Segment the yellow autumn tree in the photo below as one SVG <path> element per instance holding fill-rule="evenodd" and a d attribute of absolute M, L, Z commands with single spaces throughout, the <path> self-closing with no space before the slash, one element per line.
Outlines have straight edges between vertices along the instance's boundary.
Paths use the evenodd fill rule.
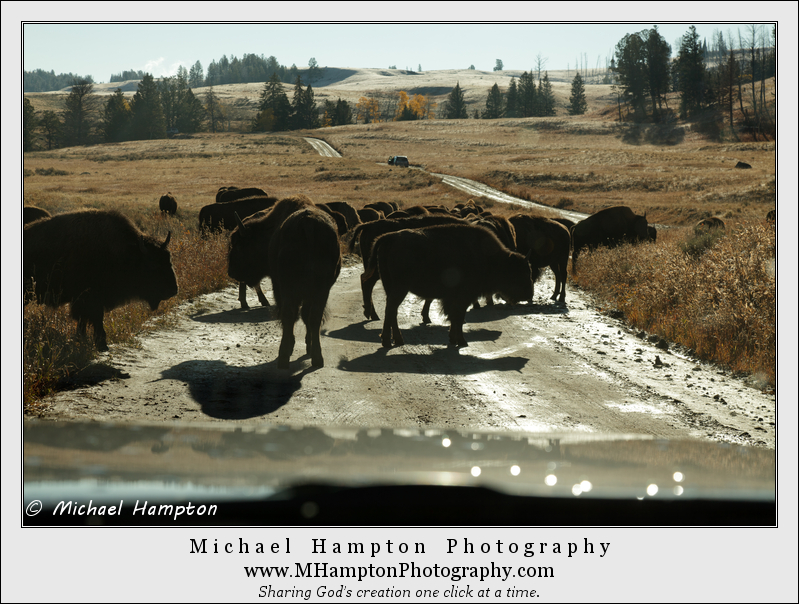
<path fill-rule="evenodd" d="M 394 120 L 397 121 L 429 119 L 430 111 L 437 105 L 423 95 L 417 93 L 411 100 L 405 91 L 400 91 L 396 112 Z"/>
<path fill-rule="evenodd" d="M 379 104 L 377 99 L 368 97 L 361 97 L 356 106 L 356 120 L 367 124 L 379 122 Z"/>

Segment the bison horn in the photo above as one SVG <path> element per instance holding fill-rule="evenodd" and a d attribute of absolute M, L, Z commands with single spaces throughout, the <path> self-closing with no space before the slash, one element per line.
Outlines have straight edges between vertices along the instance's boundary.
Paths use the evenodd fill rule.
<path fill-rule="evenodd" d="M 237 212 L 234 212 L 236 218 L 238 223 L 242 230 L 246 229 L 246 227 L 243 222 L 239 216 Z"/>
<path fill-rule="evenodd" d="M 161 246 L 162 249 L 166 249 L 171 238 L 171 231 L 168 231 L 168 233 L 164 243 Z"/>

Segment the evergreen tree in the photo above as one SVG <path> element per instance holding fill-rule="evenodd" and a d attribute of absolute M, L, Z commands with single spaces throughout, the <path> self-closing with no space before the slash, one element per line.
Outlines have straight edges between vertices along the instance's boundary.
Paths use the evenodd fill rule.
<path fill-rule="evenodd" d="M 649 94 L 651 98 L 653 115 L 658 116 L 662 110 L 662 100 L 670 90 L 670 79 L 671 47 L 660 34 L 656 26 L 647 32 L 644 49 L 647 68 Z"/>
<path fill-rule="evenodd" d="M 47 149 L 51 150 L 56 143 L 60 138 L 62 123 L 57 114 L 51 110 L 47 110 L 43 112 L 39 121 L 41 129 L 44 133 L 47 144 Z"/>
<path fill-rule="evenodd" d="M 678 57 L 676 63 L 676 68 L 679 75 L 679 83 L 681 95 L 680 112 L 682 117 L 691 117 L 705 106 L 705 98 L 706 76 L 702 48 L 694 26 L 690 26 L 689 30 L 682 38 Z"/>
<path fill-rule="evenodd" d="M 188 83 L 190 87 L 203 87 L 205 80 L 203 68 L 199 60 L 194 63 L 194 64 L 189 71 L 188 79 Z"/>
<path fill-rule="evenodd" d="M 200 130 L 206 113 L 202 103 L 194 94 L 191 89 L 187 89 L 181 99 L 176 127 L 180 132 L 193 133 Z"/>
<path fill-rule="evenodd" d="M 570 115 L 581 115 L 585 113 L 587 109 L 587 102 L 585 94 L 585 88 L 582 79 L 578 72 L 572 81 L 571 92 L 569 99 L 569 104 L 567 108 Z"/>
<path fill-rule="evenodd" d="M 315 58 L 311 58 L 308 63 L 309 67 L 307 74 L 307 79 L 309 84 L 314 82 L 321 78 L 322 74 L 322 70 L 318 66 L 318 64 Z"/>
<path fill-rule="evenodd" d="M 285 93 L 278 73 L 274 72 L 270 78 L 265 84 L 260 99 L 259 112 L 256 116 L 253 127 L 253 131 L 282 131 L 290 129 L 290 123 L 292 108 L 287 96 Z"/>
<path fill-rule="evenodd" d="M 210 86 L 205 94 L 204 103 L 205 114 L 208 121 L 209 128 L 214 134 L 223 122 L 224 116 L 224 110 L 217 96 L 213 90 L 213 86 Z"/>
<path fill-rule="evenodd" d="M 70 92 L 65 101 L 66 108 L 63 114 L 63 127 L 62 132 L 66 146 L 83 145 L 89 141 L 91 122 L 97 107 L 97 98 L 93 93 L 93 84 L 86 79 L 74 80 Z"/>
<path fill-rule="evenodd" d="M 130 105 L 124 96 L 120 88 L 118 88 L 113 95 L 109 97 L 105 105 L 103 115 L 103 134 L 105 142 L 120 142 L 125 140 L 129 140 L 130 135 L 131 117 L 132 115 Z"/>
<path fill-rule="evenodd" d="M 319 126 L 318 111 L 314 98 L 314 93 L 310 83 L 303 91 L 301 78 L 298 75 L 296 79 L 292 107 L 292 123 L 294 129 L 315 128 Z"/>
<path fill-rule="evenodd" d="M 516 79 L 512 77 L 506 97 L 506 102 L 504 115 L 507 117 L 518 117 L 518 93 Z"/>
<path fill-rule="evenodd" d="M 526 70 L 519 78 L 517 104 L 517 112 L 520 117 L 531 117 L 536 115 L 537 96 L 537 92 L 533 78 L 532 70 L 529 74 Z"/>
<path fill-rule="evenodd" d="M 38 125 L 38 120 L 36 116 L 36 113 L 29 99 L 24 97 L 23 102 L 23 151 L 32 151 L 35 131 Z"/>
<path fill-rule="evenodd" d="M 486 101 L 486 108 L 483 114 L 483 119 L 496 119 L 503 116 L 503 104 L 501 92 L 496 82 L 489 91 Z"/>
<path fill-rule="evenodd" d="M 451 92 L 447 99 L 446 105 L 445 116 L 446 119 L 464 119 L 468 117 L 464 95 L 460 87 L 458 82 Z"/>
<path fill-rule="evenodd" d="M 539 110 L 538 115 L 548 117 L 556 115 L 555 106 L 555 98 L 551 83 L 548 77 L 548 72 L 545 72 L 543 80 L 539 82 Z"/>
<path fill-rule="evenodd" d="M 616 73 L 623 98 L 631 104 L 634 111 L 642 117 L 646 115 L 646 99 L 649 81 L 644 44 L 641 34 L 627 34 L 616 46 L 615 54 L 616 58 Z"/>
<path fill-rule="evenodd" d="M 166 122 L 158 86 L 151 74 L 145 74 L 144 78 L 139 83 L 138 88 L 131 102 L 131 112 L 132 136 L 133 140 L 148 140 L 166 138 Z"/>
<path fill-rule="evenodd" d="M 496 61 L 495 65 L 493 69 L 495 71 L 501 71 L 504 69 L 504 65 L 502 60 L 498 59 L 496 59 Z"/>

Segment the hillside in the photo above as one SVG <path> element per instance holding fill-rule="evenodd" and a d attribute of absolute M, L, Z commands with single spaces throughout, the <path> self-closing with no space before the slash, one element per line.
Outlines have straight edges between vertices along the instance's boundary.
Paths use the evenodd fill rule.
<path fill-rule="evenodd" d="M 340 98 L 354 106 L 363 95 L 384 98 L 404 91 L 410 96 L 421 94 L 430 97 L 437 104 L 444 102 L 456 84 L 462 88 L 470 116 L 476 110 L 483 111 L 489 89 L 496 83 L 503 90 L 507 89 L 512 78 L 522 75 L 522 70 L 507 70 L 499 72 L 459 69 L 422 72 L 369 68 L 344 68 L 328 67 L 323 70 L 323 77 L 312 84 L 317 105 L 321 105 L 327 100 L 335 102 Z M 231 129 L 235 130 L 254 117 L 264 83 L 217 85 L 214 90 L 221 102 L 230 109 Z M 565 115 L 575 70 L 547 71 L 555 95 L 557 115 Z M 68 93 L 68 88 L 60 91 L 24 94 L 31 101 L 37 111 L 63 109 L 63 99 Z M 590 111 L 610 105 L 614 102 L 609 85 L 591 84 L 592 78 L 586 78 L 586 94 Z M 101 96 L 112 95 L 119 87 L 126 97 L 132 97 L 137 90 L 138 80 L 94 85 L 94 92 Z M 203 97 L 207 87 L 193 88 L 194 94 Z M 294 86 L 283 84 L 290 98 Z"/>

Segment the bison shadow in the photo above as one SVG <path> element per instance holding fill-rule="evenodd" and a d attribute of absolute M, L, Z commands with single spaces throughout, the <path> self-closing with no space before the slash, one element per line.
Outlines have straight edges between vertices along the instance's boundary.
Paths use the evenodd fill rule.
<path fill-rule="evenodd" d="M 202 412 L 211 417 L 219 419 L 247 419 L 272 413 L 284 406 L 301 386 L 301 378 L 313 369 L 306 367 L 298 373 L 292 375 L 283 370 L 277 369 L 276 361 L 250 367 L 229 366 L 223 360 L 189 360 L 162 371 L 162 379 L 180 380 L 188 385 L 192 398 L 201 405 Z"/>
<path fill-rule="evenodd" d="M 103 382 L 114 379 L 126 379 L 130 378 L 130 374 L 102 362 L 92 363 L 86 367 L 74 373 L 69 374 L 58 381 L 56 389 L 60 391 L 65 390 L 72 390 L 83 387 L 90 386 L 95 386 Z"/>
<path fill-rule="evenodd" d="M 402 333 L 407 345 L 433 345 L 440 344 L 444 345 L 448 342 L 449 324 L 432 323 L 428 324 L 421 323 L 421 317 L 417 317 L 420 323 L 410 326 L 400 325 Z M 323 332 L 326 337 L 344 340 L 380 344 L 380 335 L 383 325 L 383 321 L 365 321 L 335 330 Z M 498 330 L 477 329 L 469 330 L 467 321 L 465 325 L 465 331 L 469 341 L 496 341 L 502 332 Z M 375 328 L 366 328 L 369 323 L 375 324 Z"/>
<path fill-rule="evenodd" d="M 259 306 L 247 310 L 236 308 L 230 310 L 212 313 L 207 313 L 199 312 L 190 316 L 192 320 L 199 322 L 214 324 L 227 323 L 259 323 L 269 321 L 275 319 L 274 312 L 275 306 L 266 307 Z"/>
<path fill-rule="evenodd" d="M 404 351 L 403 347 L 391 349 L 379 348 L 373 353 L 352 359 L 340 358 L 338 365 L 338 370 L 357 373 L 362 372 L 374 372 L 380 367 L 392 373 L 404 373 L 429 374 L 431 366 L 441 367 L 436 370 L 436 374 L 447 375 L 468 375 L 491 371 L 521 371 L 529 360 L 523 357 L 509 356 L 489 359 L 463 354 L 460 348 L 448 346 L 434 349 L 431 353 L 417 354 Z M 388 358 L 389 350 L 397 351 Z"/>

